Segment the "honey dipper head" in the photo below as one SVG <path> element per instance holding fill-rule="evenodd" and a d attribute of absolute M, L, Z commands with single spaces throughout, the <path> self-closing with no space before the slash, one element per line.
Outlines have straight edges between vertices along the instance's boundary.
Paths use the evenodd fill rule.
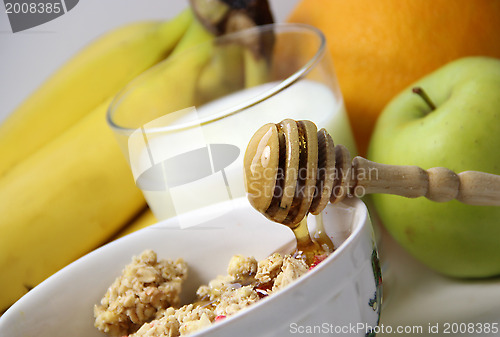
<path fill-rule="evenodd" d="M 309 121 L 296 121 L 287 119 L 277 124 L 266 124 L 257 131 L 249 142 L 244 159 L 244 168 L 246 188 L 249 200 L 252 206 L 271 220 L 293 227 L 301 221 L 308 212 L 320 212 L 329 200 L 329 191 L 324 192 L 323 186 L 318 190 L 317 186 L 321 179 L 318 168 L 318 158 L 320 158 L 320 165 L 325 165 L 323 144 L 334 145 L 328 134 L 323 129 L 318 133 L 315 124 Z M 321 146 L 318 153 L 318 138 Z"/>

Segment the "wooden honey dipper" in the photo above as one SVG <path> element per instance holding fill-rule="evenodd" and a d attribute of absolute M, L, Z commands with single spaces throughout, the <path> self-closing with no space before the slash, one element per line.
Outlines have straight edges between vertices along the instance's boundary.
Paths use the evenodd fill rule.
<path fill-rule="evenodd" d="M 366 194 L 381 193 L 398 195 L 411 198 L 423 196 L 433 201 L 444 202 L 455 199 L 469 205 L 500 206 L 500 176 L 476 171 L 467 171 L 457 174 L 447 168 L 437 167 L 424 170 L 416 166 L 398 166 L 375 163 L 359 156 L 352 160 L 347 149 L 341 145 L 334 146 L 333 140 L 325 129 L 318 131 L 314 122 L 285 119 L 281 123 L 264 125 L 254 135 L 248 145 L 244 159 L 245 183 L 249 201 L 254 208 L 270 219 L 293 228 L 304 218 L 307 213 L 318 214 L 324 209 L 328 202 L 335 203 L 347 197 L 360 197 Z"/>

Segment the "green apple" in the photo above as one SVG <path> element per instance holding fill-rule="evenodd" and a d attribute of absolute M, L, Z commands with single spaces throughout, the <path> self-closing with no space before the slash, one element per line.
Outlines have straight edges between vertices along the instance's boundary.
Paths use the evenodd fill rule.
<path fill-rule="evenodd" d="M 468 57 L 451 62 L 418 81 L 393 99 L 385 108 L 378 120 L 369 147 L 368 158 L 375 162 L 399 165 L 416 165 L 426 169 L 433 167 L 446 167 L 457 173 L 469 170 L 500 174 L 500 60 L 486 57 Z M 465 205 L 455 200 L 442 203 L 433 202 L 424 198 L 410 199 L 397 196 L 380 194 L 372 196 L 375 209 L 389 233 L 416 258 L 433 269 L 449 276 L 472 278 L 500 275 L 500 207 Z M 412 92 L 413 87 L 421 87 L 435 104 L 434 110 L 422 97 Z"/>

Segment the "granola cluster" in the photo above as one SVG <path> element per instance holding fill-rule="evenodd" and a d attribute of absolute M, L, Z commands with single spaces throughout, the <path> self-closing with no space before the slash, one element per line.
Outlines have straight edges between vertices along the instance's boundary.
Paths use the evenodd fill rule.
<path fill-rule="evenodd" d="M 181 258 L 176 261 L 166 260 L 158 261 L 156 253 L 151 250 L 146 250 L 139 257 L 134 257 L 132 263 L 126 266 L 122 273 L 107 290 L 99 305 L 94 306 L 95 325 L 98 329 L 112 336 L 122 336 L 134 332 L 145 323 L 154 319 L 159 311 L 165 308 L 178 306 L 180 301 L 179 297 L 182 282 L 187 276 L 187 265 Z"/>
<path fill-rule="evenodd" d="M 182 282 L 187 277 L 187 265 L 181 258 L 176 261 L 168 260 L 157 260 L 156 254 L 148 249 L 138 257 L 134 257 L 132 263 L 126 266 L 122 274 L 110 287 L 99 305 L 94 307 L 95 327 L 111 336 L 147 337 L 168 337 L 184 336 L 208 326 L 214 322 L 233 314 L 267 296 L 283 288 L 307 272 L 309 268 L 303 260 L 275 253 L 258 263 L 253 257 L 246 257 L 239 255 L 233 256 L 229 262 L 226 276 L 219 276 L 205 285 L 200 286 L 197 291 L 197 299 L 194 303 L 180 306 L 179 296 Z"/>

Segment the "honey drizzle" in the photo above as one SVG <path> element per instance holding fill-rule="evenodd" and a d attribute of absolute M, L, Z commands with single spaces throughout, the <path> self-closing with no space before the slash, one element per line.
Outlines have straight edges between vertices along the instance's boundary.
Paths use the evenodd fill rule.
<path fill-rule="evenodd" d="M 295 252 L 292 255 L 297 258 L 303 258 L 308 266 L 312 266 L 315 261 L 315 256 L 328 255 L 334 251 L 334 245 L 324 231 L 322 218 L 318 218 L 318 229 L 314 234 L 314 240 L 311 238 L 307 223 L 307 216 L 305 216 L 295 227 L 291 228 L 295 236 L 297 245 Z"/>
<path fill-rule="evenodd" d="M 323 214 L 321 213 L 315 216 L 316 220 L 316 230 L 314 234 L 313 239 L 314 240 L 321 244 L 322 246 L 327 245 L 324 249 L 329 251 L 330 253 L 334 251 L 335 249 L 334 245 L 330 238 L 326 233 L 324 226 L 323 218 Z"/>

